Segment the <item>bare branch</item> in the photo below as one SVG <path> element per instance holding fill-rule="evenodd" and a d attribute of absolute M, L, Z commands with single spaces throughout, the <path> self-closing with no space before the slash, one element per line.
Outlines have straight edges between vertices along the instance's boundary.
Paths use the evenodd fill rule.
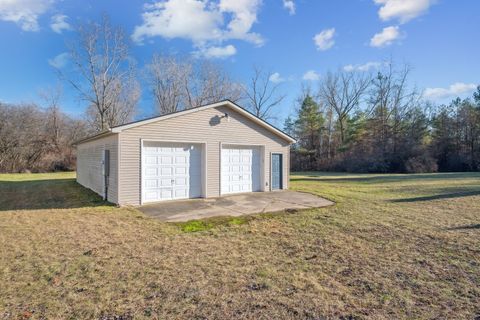
<path fill-rule="evenodd" d="M 272 110 L 282 102 L 285 97 L 285 95 L 278 94 L 279 84 L 274 84 L 269 80 L 272 75 L 272 72 L 266 72 L 255 66 L 253 69 L 253 74 L 247 87 L 244 88 L 246 99 L 247 97 L 247 106 L 250 110 L 253 113 L 258 117 L 267 120 L 274 118 Z"/>

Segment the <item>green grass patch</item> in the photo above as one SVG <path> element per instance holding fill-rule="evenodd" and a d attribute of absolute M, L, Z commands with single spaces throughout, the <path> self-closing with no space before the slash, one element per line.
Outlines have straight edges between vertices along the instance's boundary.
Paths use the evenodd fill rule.
<path fill-rule="evenodd" d="M 191 221 L 175 223 L 183 232 L 187 233 L 205 231 L 220 227 L 231 226 L 237 226 L 242 225 L 247 223 L 251 220 L 254 219 L 253 216 L 243 216 L 241 217 L 217 217 L 199 220 L 191 220 Z"/>
<path fill-rule="evenodd" d="M 231 218 L 228 222 L 228 224 L 233 225 L 241 225 L 246 223 L 251 219 L 249 219 L 246 217 L 234 217 L 236 218 Z"/>
<path fill-rule="evenodd" d="M 182 231 L 187 233 L 194 232 L 204 231 L 212 229 L 214 226 L 214 224 L 209 222 L 205 220 L 194 220 L 183 223 L 179 223 L 179 225 Z"/>

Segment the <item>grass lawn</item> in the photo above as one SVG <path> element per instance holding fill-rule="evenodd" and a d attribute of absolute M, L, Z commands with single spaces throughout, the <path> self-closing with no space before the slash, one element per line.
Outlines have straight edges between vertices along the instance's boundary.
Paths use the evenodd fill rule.
<path fill-rule="evenodd" d="M 480 173 L 400 175 L 360 175 L 305 173 L 292 175 L 291 189 L 314 193 L 337 202 L 335 206 L 296 212 L 263 215 L 244 218 L 228 218 L 181 224 L 169 224 L 154 220 L 131 208 L 116 208 L 105 203 L 98 197 L 75 183 L 73 173 L 19 174 L 0 175 L 0 319 L 71 319 L 88 318 L 111 319 L 179 319 L 271 319 L 290 318 L 311 319 L 334 318 L 350 319 L 375 318 L 456 318 L 474 319 L 480 316 Z"/>

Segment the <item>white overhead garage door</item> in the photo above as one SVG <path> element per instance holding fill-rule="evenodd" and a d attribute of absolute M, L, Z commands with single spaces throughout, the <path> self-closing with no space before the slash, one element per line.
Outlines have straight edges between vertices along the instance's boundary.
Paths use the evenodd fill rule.
<path fill-rule="evenodd" d="M 259 147 L 246 147 L 226 145 L 222 147 L 221 168 L 221 193 L 223 194 L 247 192 L 257 191 L 261 191 L 261 153 Z"/>
<path fill-rule="evenodd" d="M 202 196 L 202 175 L 201 165 L 202 161 L 201 152 L 202 146 L 198 144 L 168 143 L 154 142 L 144 142 L 142 154 L 142 196 L 143 202 L 151 202 L 178 199 L 196 198 Z"/>

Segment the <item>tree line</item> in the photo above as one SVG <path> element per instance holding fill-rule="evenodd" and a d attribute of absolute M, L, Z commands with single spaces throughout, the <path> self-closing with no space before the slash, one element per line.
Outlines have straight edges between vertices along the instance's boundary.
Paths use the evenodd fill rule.
<path fill-rule="evenodd" d="M 75 151 L 72 143 L 87 135 L 89 131 L 87 124 L 84 120 L 72 118 L 62 112 L 58 103 L 59 99 L 59 92 L 57 88 L 43 92 L 45 103 L 43 107 L 33 104 L 22 104 L 16 105 L 0 103 L 0 172 L 21 172 L 28 171 L 37 172 L 74 170 L 76 158 Z"/>
<path fill-rule="evenodd" d="M 155 106 L 155 116 L 191 108 L 227 99 L 237 102 L 257 116 L 268 121 L 276 115 L 276 108 L 286 97 L 278 92 L 280 84 L 271 81 L 272 72 L 254 66 L 247 83 L 238 83 L 218 64 L 196 57 L 183 57 L 157 53 L 140 69 L 132 57 L 130 42 L 122 28 L 113 26 L 106 15 L 99 21 L 79 25 L 76 29 L 76 39 L 67 43 L 70 67 L 55 69 L 62 84 L 72 88 L 87 109 L 81 118 L 72 117 L 62 112 L 60 105 L 62 90 L 58 88 L 45 90 L 39 95 L 43 103 L 13 105 L 0 102 L 0 172 L 75 170 L 75 149 L 72 144 L 82 138 L 131 121 L 138 115 L 138 106 L 142 90 L 151 93 Z M 293 115 L 286 119 L 284 130 L 299 141 L 292 147 L 292 170 L 330 170 L 360 172 L 420 172 L 480 170 L 480 89 L 469 99 L 456 99 L 451 104 L 436 106 L 422 100 L 421 94 L 409 85 L 409 67 L 395 68 L 392 62 L 374 75 L 365 72 L 341 70 L 329 73 L 320 80 L 318 87 L 303 89 Z"/>
<path fill-rule="evenodd" d="M 333 171 L 390 173 L 413 173 L 447 171 L 478 171 L 480 167 L 480 86 L 471 98 L 463 99 L 458 98 L 446 105 L 434 105 L 422 99 L 422 95 L 410 85 L 408 77 L 410 71 L 407 65 L 397 69 L 393 63 L 388 63 L 384 68 L 374 75 L 364 72 L 340 70 L 329 74 L 321 80 L 317 90 L 306 89 L 301 96 L 295 114 L 285 119 L 284 130 L 298 140 L 292 148 L 291 165 L 293 170 L 322 170 Z"/>

